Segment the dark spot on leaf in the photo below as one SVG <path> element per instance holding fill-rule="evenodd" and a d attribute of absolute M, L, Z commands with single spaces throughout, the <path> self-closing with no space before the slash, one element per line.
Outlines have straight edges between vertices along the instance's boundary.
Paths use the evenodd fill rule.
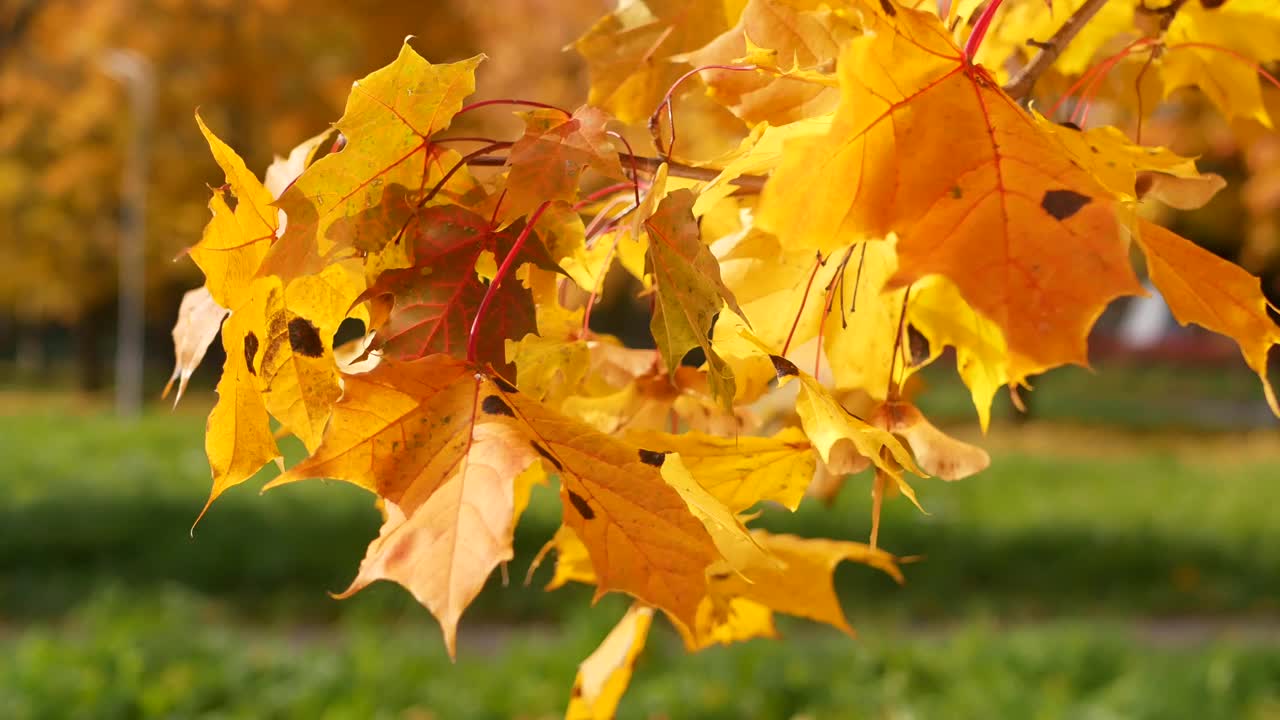
<path fill-rule="evenodd" d="M 1202 7 L 1209 10 L 1216 9 L 1225 4 L 1226 0 L 1200 0 Z"/>
<path fill-rule="evenodd" d="M 713 573 L 708 577 L 713 581 L 722 582 L 727 580 L 731 578 L 733 574 L 726 572 L 719 572 L 717 573 Z"/>
<path fill-rule="evenodd" d="M 950 196 L 954 199 L 961 199 L 963 196 L 963 192 L 957 184 L 950 189 Z"/>
<path fill-rule="evenodd" d="M 256 375 L 256 371 L 254 365 L 254 359 L 259 348 L 259 340 L 253 332 L 248 332 L 244 341 L 244 354 L 247 367 L 250 373 Z"/>
<path fill-rule="evenodd" d="M 571 693 L 572 697 L 578 698 L 582 697 L 583 691 L 580 685 L 575 684 L 572 689 Z"/>
<path fill-rule="evenodd" d="M 771 355 L 770 358 L 774 366 L 778 379 L 788 376 L 799 376 L 799 369 L 795 364 L 781 356 Z"/>
<path fill-rule="evenodd" d="M 593 519 L 595 515 L 589 504 L 584 498 L 570 490 L 567 491 L 570 502 L 582 517 L 585 521 Z"/>
<path fill-rule="evenodd" d="M 562 471 L 563 469 L 562 464 L 546 449 L 536 443 L 531 443 L 534 450 L 545 459 L 558 471 Z"/>
<path fill-rule="evenodd" d="M 1090 197 L 1068 189 L 1046 191 L 1043 197 L 1041 205 L 1045 211 L 1059 221 L 1067 220 L 1092 201 Z"/>
<path fill-rule="evenodd" d="M 643 449 L 639 449 L 639 457 L 642 463 L 656 467 L 660 467 L 664 464 L 665 458 L 665 453 Z"/>
<path fill-rule="evenodd" d="M 909 354 L 912 367 L 918 366 L 930 358 L 931 351 L 930 344 L 927 338 L 916 328 L 912 325 L 908 324 L 907 329 Z"/>
<path fill-rule="evenodd" d="M 506 393 L 516 393 L 518 392 L 517 388 L 508 381 L 502 377 L 495 374 L 492 378 L 495 384 Z"/>
<path fill-rule="evenodd" d="M 896 9 L 891 0 L 880 0 L 881 7 L 885 14 L 891 17 L 896 16 Z"/>
<path fill-rule="evenodd" d="M 483 399 L 481 406 L 483 412 L 490 415 L 501 415 L 509 417 L 515 417 L 513 410 L 504 402 L 502 398 L 496 395 L 490 395 Z"/>
<path fill-rule="evenodd" d="M 318 330 L 312 322 L 300 316 L 296 316 L 288 322 L 288 336 L 290 346 L 295 353 L 305 356 L 315 358 L 322 357 L 324 348 Z"/>

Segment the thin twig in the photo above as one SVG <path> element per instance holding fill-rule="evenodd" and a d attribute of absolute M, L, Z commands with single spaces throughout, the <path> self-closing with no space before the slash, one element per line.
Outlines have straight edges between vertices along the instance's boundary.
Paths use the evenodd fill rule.
<path fill-rule="evenodd" d="M 1015 99 L 1022 100 L 1028 96 L 1038 79 L 1058 58 L 1068 45 L 1105 4 L 1108 0 L 1085 0 L 1084 4 L 1060 27 L 1050 40 L 1046 42 L 1035 57 L 1008 83 L 1004 86 L 1004 90 Z"/>
<path fill-rule="evenodd" d="M 511 271 L 515 260 L 522 250 L 525 243 L 542 214 L 552 203 L 547 201 L 538 206 L 520 233 L 490 282 L 476 311 L 469 333 L 467 347 L 467 361 L 474 364 L 477 360 L 478 346 L 481 325 L 502 281 Z"/>
<path fill-rule="evenodd" d="M 721 169 L 696 167 L 676 162 L 667 162 L 669 175 L 703 181 L 709 181 L 720 175 Z M 759 175 L 741 175 L 730 182 L 738 187 L 734 194 L 760 194 L 767 178 Z M 659 158 L 620 153 L 623 162 L 631 163 L 634 168 L 651 175 L 655 173 L 664 160 Z M 471 166 L 484 167 L 499 167 L 507 164 L 507 158 L 498 156 L 485 156 L 468 159 L 467 164 Z"/>

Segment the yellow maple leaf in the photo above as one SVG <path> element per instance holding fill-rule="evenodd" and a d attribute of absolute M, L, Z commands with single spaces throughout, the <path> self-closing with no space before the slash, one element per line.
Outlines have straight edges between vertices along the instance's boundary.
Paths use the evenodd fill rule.
<path fill-rule="evenodd" d="M 320 270 L 326 260 L 358 252 L 377 253 L 391 240 L 430 190 L 461 157 L 430 142 L 433 135 L 448 126 L 464 100 L 474 89 L 474 73 L 483 56 L 449 64 L 431 65 L 406 42 L 394 62 L 354 83 L 343 117 L 334 125 L 346 139 L 346 147 L 313 163 L 284 191 L 276 204 L 289 216 L 286 228 L 263 262 L 263 272 L 289 279 Z M 441 200 L 472 187 L 465 173 L 453 175 Z M 361 222 L 376 211 L 377 222 Z"/>
<path fill-rule="evenodd" d="M 1264 103 L 1258 70 L 1261 65 L 1280 58 L 1280 6 L 1270 0 L 1235 0 L 1207 7 L 1200 3 L 1185 3 L 1178 11 L 1165 33 L 1164 40 L 1167 49 L 1158 62 L 1166 96 L 1183 87 L 1192 86 L 1199 88 L 1227 117 L 1252 119 L 1269 128 L 1272 122 Z"/>
<path fill-rule="evenodd" d="M 961 378 L 970 391 L 983 431 L 989 428 L 992 401 L 998 388 L 1023 380 L 1011 376 L 1008 349 L 1000 328 L 968 305 L 951 282 L 940 276 L 931 276 L 913 285 L 911 299 L 908 308 L 909 327 L 915 328 L 927 341 L 930 353 L 920 364 L 927 364 L 938 358 L 947 345 L 956 348 L 956 367 Z"/>
<path fill-rule="evenodd" d="M 270 417 L 255 379 L 261 356 L 261 342 L 246 314 L 232 313 L 222 326 L 222 341 L 226 357 L 222 373 L 217 386 L 218 400 L 208 418 L 205 446 L 213 481 L 210 495 L 196 523 L 222 493 L 250 478 L 268 462 L 281 456 L 270 426 Z"/>
<path fill-rule="evenodd" d="M 743 61 L 774 72 L 748 72 L 708 69 L 701 73 L 714 99 L 725 105 L 750 125 L 765 122 L 775 125 L 783 125 L 833 110 L 838 99 L 838 91 L 819 82 L 822 76 L 815 72 L 813 78 L 788 77 L 788 70 L 829 65 L 833 68 L 841 46 L 860 33 L 855 13 L 848 12 L 850 3 L 832 3 L 836 8 L 816 4 L 812 6 L 779 0 L 748 0 L 736 25 L 703 47 L 683 57 L 693 66 L 728 65 Z"/>
<path fill-rule="evenodd" d="M 1138 243 L 1145 254 L 1151 279 L 1161 293 L 1175 317 L 1182 324 L 1194 323 L 1237 341 L 1248 365 L 1261 379 L 1265 395 L 1273 413 L 1280 417 L 1280 404 L 1267 375 L 1269 350 L 1280 342 L 1280 329 L 1267 313 L 1268 302 L 1261 293 L 1259 280 L 1244 270 L 1155 224 L 1143 222 L 1137 236 Z"/>
<path fill-rule="evenodd" d="M 188 250 L 189 255 L 205 274 L 207 286 L 214 300 L 223 307 L 234 310 L 244 301 L 248 288 L 275 238 L 278 224 L 278 214 L 272 203 L 274 199 L 270 193 L 247 168 L 241 158 L 209 129 L 197 113 L 196 120 L 210 147 L 212 154 L 227 177 L 227 189 L 215 189 L 209 207 L 213 216 L 207 225 L 199 243 Z M 235 200 L 233 211 L 229 197 Z"/>
<path fill-rule="evenodd" d="M 364 289 L 364 279 L 357 269 L 348 264 L 328 265 L 320 274 L 299 277 L 285 284 L 277 275 L 260 278 L 250 287 L 249 298 L 236 313 L 263 348 L 261 361 L 255 369 L 255 378 L 268 410 L 309 449 L 314 450 L 319 444 L 334 403 L 341 393 L 337 363 L 333 355 L 332 338 L 355 300 Z"/>
<path fill-rule="evenodd" d="M 676 452 L 699 483 L 733 512 L 742 512 L 765 500 L 776 501 L 794 512 L 813 476 L 816 460 L 812 445 L 799 428 L 786 428 L 770 437 L 718 437 L 694 431 L 676 434 L 647 431 L 629 432 L 627 438 L 640 446 L 665 452 Z"/>
<path fill-rule="evenodd" d="M 1213 173 L 1201 174 L 1197 169 L 1194 159 L 1182 157 L 1163 147 L 1142 146 L 1132 142 L 1117 127 L 1105 126 L 1081 131 L 1074 128 L 1049 122 L 1039 115 L 1034 113 L 1037 124 L 1055 136 L 1080 165 L 1091 173 L 1096 180 L 1121 199 L 1135 201 L 1150 197 L 1180 209 L 1195 209 L 1207 203 L 1226 183 L 1222 177 Z"/>
<path fill-rule="evenodd" d="M 550 550 L 556 550 L 556 563 L 553 576 L 546 586 L 548 591 L 560 588 L 569 582 L 576 582 L 584 584 L 596 584 L 596 579 L 589 553 L 586 547 L 569 526 L 562 524 L 540 552 L 531 565 L 529 572 L 530 577 Z"/>
<path fill-rule="evenodd" d="M 1109 74 L 1115 70 L 1114 62 L 1123 59 L 1133 66 L 1150 62 L 1166 99 L 1182 87 L 1198 87 L 1228 118 L 1247 118 L 1269 127 L 1272 122 L 1264 104 L 1257 69 L 1278 57 L 1276 48 L 1280 46 L 1280 6 L 1270 0 L 1234 0 L 1216 3 L 1184 2 L 1163 4 L 1114 2 L 1102 3 L 1100 9 L 1064 48 L 1053 64 L 1054 72 L 1068 77 L 1079 76 L 1089 70 L 1092 62 Z M 1047 40 L 1084 5 L 1085 0 L 1056 0 L 1052 8 L 1040 0 L 1022 0 L 1004 3 L 1007 8 L 983 43 L 977 56 L 1003 83 L 1010 60 L 1024 56 L 1027 37 Z M 1123 104 L 1132 103 L 1132 83 L 1114 99 Z M 1112 59 L 1111 66 L 1101 64 Z"/>
<path fill-rule="evenodd" d="M 689 509 L 701 522 L 729 567 L 736 571 L 769 564 L 771 560 L 753 539 L 738 516 L 693 478 L 678 453 L 660 453 L 662 478 L 683 498 Z"/>
<path fill-rule="evenodd" d="M 831 370 L 835 388 L 860 389 L 875 399 L 882 400 L 911 372 L 912 364 L 903 360 L 901 350 L 906 342 L 906 327 L 902 319 L 907 292 L 905 288 L 885 289 L 886 285 L 898 268 L 893 237 L 882 241 L 866 241 L 835 252 L 828 260 L 837 274 L 810 302 L 819 306 L 822 350 Z"/>
<path fill-rule="evenodd" d="M 566 715 L 566 720 L 612 720 L 622 696 L 628 686 L 637 657 L 643 651 L 652 620 L 653 609 L 639 605 L 633 605 L 597 649 L 580 664 Z"/>
<path fill-rule="evenodd" d="M 712 594 L 704 598 L 699 607 L 694 627 L 686 628 L 680 625 L 676 625 L 690 653 L 716 645 L 728 645 L 756 638 L 778 638 L 778 633 L 773 621 L 773 611 L 763 604 L 743 597 L 724 597 Z"/>
<path fill-rule="evenodd" d="M 722 167 L 717 176 L 703 185 L 699 191 L 692 210 L 695 216 L 702 217 L 739 188 L 733 182 L 744 175 L 755 174 L 768 174 L 781 162 L 784 145 L 792 139 L 812 135 L 820 135 L 828 132 L 834 115 L 829 113 L 795 121 L 778 127 L 763 122 L 752 128 L 751 133 L 741 141 L 736 151 L 718 160 Z"/>
<path fill-rule="evenodd" d="M 841 561 L 857 562 L 881 570 L 902 583 L 902 577 L 894 557 L 890 554 L 856 542 L 807 538 L 755 530 L 752 534 L 773 561 L 770 565 L 749 568 L 741 574 L 713 570 L 711 592 L 726 597 L 743 597 L 777 612 L 825 623 L 849 634 L 853 634 L 834 591 L 832 574 Z"/>
<path fill-rule="evenodd" d="M 845 466 L 857 458 L 866 458 L 897 481 L 900 489 L 917 505 L 914 493 L 902 477 L 901 468 L 924 477 L 905 447 L 889 433 L 852 414 L 824 387 L 812 376 L 801 371 L 788 361 L 775 356 L 774 360 L 780 382 L 788 382 L 793 378 L 801 384 L 794 405 L 804 431 L 825 463 L 834 470 Z"/>
<path fill-rule="evenodd" d="M 667 59 L 703 46 L 728 28 L 735 18 L 730 18 L 721 0 L 644 0 L 621 4 L 617 10 L 599 21 L 573 44 L 586 61 L 592 79 L 587 103 L 606 109 L 625 123 L 636 123 L 648 118 L 683 71 L 680 66 Z"/>

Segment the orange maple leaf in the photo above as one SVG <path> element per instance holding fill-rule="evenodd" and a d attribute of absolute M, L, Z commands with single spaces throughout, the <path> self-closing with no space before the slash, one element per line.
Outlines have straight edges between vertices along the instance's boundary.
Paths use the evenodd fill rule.
<path fill-rule="evenodd" d="M 439 353 L 411 362 L 384 360 L 367 373 L 344 376 L 344 390 L 322 444 L 309 458 L 268 484 L 268 488 L 308 478 L 333 477 L 367 488 L 387 502 L 387 515 L 380 537 L 373 542 L 347 595 L 378 579 L 391 579 L 405 586 L 438 617 L 452 653 L 458 619 L 496 564 L 510 558 L 516 478 L 534 463 L 560 477 L 565 522 L 587 547 L 600 594 L 614 590 L 626 592 L 691 625 L 706 588 L 705 570 L 720 554 L 703 523 L 659 470 L 666 456 L 601 433 L 540 404 L 497 377 Z"/>
<path fill-rule="evenodd" d="M 1008 341 L 1014 379 L 1064 363 L 1087 364 L 1086 335 L 1110 300 L 1142 291 L 1132 269 L 1118 199 L 1075 162 L 1062 145 L 998 86 L 989 71 L 967 60 L 934 15 L 885 4 L 893 13 L 880 18 L 875 30 L 848 44 L 839 61 L 842 101 L 828 135 L 794 142 L 764 190 L 758 224 L 798 246 L 836 247 L 851 240 L 897 233 L 899 268 L 887 287 L 901 287 L 934 273 L 952 280 L 970 304 L 1001 327 Z"/>

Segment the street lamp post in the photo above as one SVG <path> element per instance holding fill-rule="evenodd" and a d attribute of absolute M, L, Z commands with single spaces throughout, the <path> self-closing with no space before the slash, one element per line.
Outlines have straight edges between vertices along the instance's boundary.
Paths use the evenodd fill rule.
<path fill-rule="evenodd" d="M 141 409 L 143 389 L 145 310 L 145 253 L 149 139 L 154 93 L 154 73 L 150 62 L 138 53 L 128 50 L 115 49 L 107 52 L 101 59 L 102 69 L 127 88 L 130 100 L 132 124 L 122 180 L 120 229 L 118 249 L 118 328 L 115 375 L 115 397 L 117 414 L 128 417 L 136 416 Z"/>

